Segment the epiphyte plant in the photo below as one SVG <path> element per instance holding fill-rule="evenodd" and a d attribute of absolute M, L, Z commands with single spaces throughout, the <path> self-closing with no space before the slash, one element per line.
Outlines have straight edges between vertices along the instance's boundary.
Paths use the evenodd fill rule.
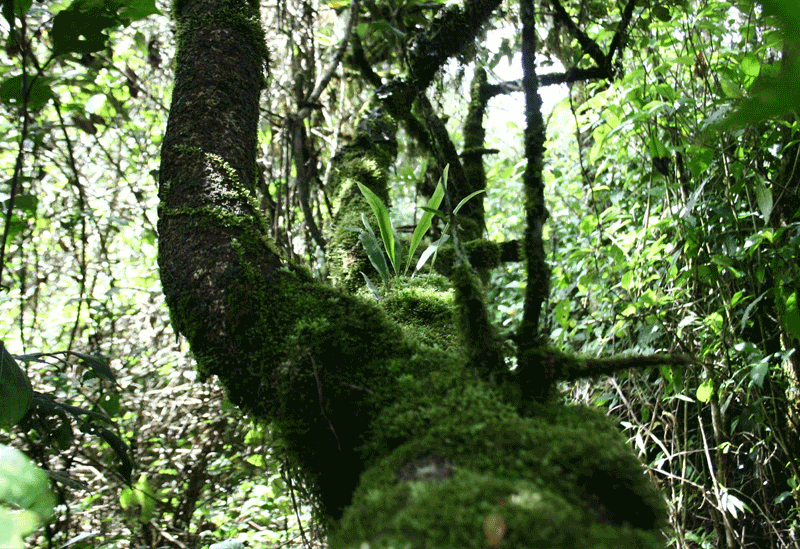
<path fill-rule="evenodd" d="M 384 285 L 389 286 L 392 276 L 399 276 L 399 266 L 403 274 L 407 276 L 415 252 L 432 223 L 433 216 L 437 215 L 445 219 L 446 223 L 440 238 L 429 245 L 420 256 L 415 266 L 412 277 L 421 269 L 432 256 L 431 269 L 435 261 L 435 255 L 441 246 L 447 242 L 450 237 L 448 233 L 453 218 L 468 200 L 484 190 L 475 191 L 461 200 L 449 217 L 438 209 L 444 197 L 448 178 L 449 164 L 444 169 L 434 192 L 423 209 L 424 211 L 412 235 L 406 255 L 403 246 L 391 221 L 388 210 L 379 197 L 363 184 L 357 184 L 376 217 L 383 246 L 383 250 L 366 216 L 362 214 L 363 229 L 351 229 L 359 232 L 359 238 L 367 253 L 369 260 L 381 277 Z M 366 274 L 362 272 L 366 283 L 375 298 L 380 299 L 380 295 Z M 388 264 L 386 258 L 390 259 Z"/>

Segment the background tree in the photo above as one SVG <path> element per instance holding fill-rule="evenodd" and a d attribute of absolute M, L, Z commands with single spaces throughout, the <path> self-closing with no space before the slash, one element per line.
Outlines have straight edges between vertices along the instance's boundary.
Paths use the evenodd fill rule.
<path fill-rule="evenodd" d="M 640 354 L 668 348 L 679 342 L 708 366 L 685 374 L 662 368 L 662 378 L 635 373 L 597 385 L 581 384 L 572 389 L 578 399 L 622 413 L 632 440 L 670 493 L 676 544 L 709 543 L 714 535 L 730 544 L 790 544 L 796 513 L 791 505 L 796 476 L 791 467 L 785 405 L 787 360 L 772 356 L 760 340 L 744 340 L 740 331 L 758 325 L 755 319 L 784 319 L 779 326 L 792 336 L 792 285 L 797 230 L 789 202 L 773 233 L 741 231 L 742 220 L 759 219 L 772 197 L 773 211 L 780 211 L 774 161 L 763 164 L 764 186 L 750 187 L 736 162 L 778 152 L 771 132 L 748 142 L 736 130 L 708 134 L 704 128 L 723 117 L 729 105 L 781 56 L 782 44 L 758 11 L 732 10 L 726 2 L 682 7 L 635 5 L 628 35 L 612 81 L 572 85 L 573 114 L 566 102 L 549 118 L 552 135 L 544 173 L 551 216 L 543 231 L 553 272 L 551 297 L 542 314 L 552 344 L 592 356 L 630 349 Z M 154 150 L 160 143 L 170 56 L 169 22 L 160 16 L 112 37 L 113 50 L 65 53 L 47 62 L 59 35 L 49 10 L 36 4 L 18 14 L 7 53 L 14 62 L 4 69 L 3 105 L 9 114 L 5 166 L 23 157 L 19 194 L 34 197 L 6 204 L 10 227 L 4 275 L 14 277 L 2 306 L 10 320 L 4 338 L 13 352 L 72 349 L 110 356 L 124 393 L 98 380 L 79 383 L 82 370 L 29 368 L 36 387 L 68 396 L 72 386 L 116 418 L 138 464 L 136 485 L 154 505 L 128 508 L 130 521 L 103 520 L 102 510 L 119 507 L 120 499 L 83 471 L 107 461 L 115 453 L 98 443 L 77 444 L 63 458 L 48 449 L 53 442 L 29 432 L 23 446 L 41 462 L 99 488 L 89 493 L 74 485 L 58 484 L 70 507 L 46 532 L 54 546 L 83 531 L 111 546 L 134 533 L 146 546 L 196 544 L 197 536 L 238 534 L 262 541 L 275 538 L 271 509 L 287 509 L 292 491 L 261 455 L 273 436 L 217 412 L 218 390 L 185 382 L 191 375 L 165 321 L 153 269 L 154 181 L 141 175 L 156 168 Z M 316 102 L 303 103 L 318 87 L 346 36 L 348 6 L 283 5 L 263 11 L 270 39 L 271 63 L 260 128 L 259 205 L 283 254 L 338 277 L 334 237 L 325 231 L 337 209 L 333 155 L 357 136 L 356 122 L 373 89 L 401 72 L 413 41 L 444 8 L 437 5 L 361 6 L 345 58 Z M 425 171 L 459 149 L 467 180 L 478 181 L 483 163 L 490 191 L 483 205 L 487 233 L 510 245 L 472 248 L 461 238 L 472 263 L 482 268 L 482 258 L 518 259 L 522 230 L 508 210 L 521 197 L 522 141 L 507 142 L 515 118 L 489 130 L 486 147 L 459 122 L 480 119 L 480 108 L 462 109 L 449 95 L 473 69 L 467 64 L 435 75 L 427 110 L 415 106 L 415 119 L 402 120 L 397 160 L 389 179 L 395 225 L 416 225 L 412 203 L 424 203 L 440 173 Z M 503 353 L 513 362 L 523 295 L 514 263 L 494 268 L 489 286 L 504 342 Z M 485 50 L 480 43 L 462 59 L 482 61 L 488 75 L 483 91 L 489 121 L 497 121 L 497 96 L 523 88 L 493 73 L 520 47 L 513 32 Z M 562 8 L 607 56 L 625 8 L 564 3 Z M 735 289 L 754 256 L 753 280 L 759 281 L 759 265 L 775 267 L 782 280 L 756 295 L 742 285 L 727 301 L 703 288 L 713 272 L 723 276 L 717 288 Z M 565 81 L 602 64 L 573 53 L 564 76 L 540 76 L 540 84 Z M 731 246 L 703 255 L 721 244 L 720 234 L 739 235 L 743 249 L 757 241 L 753 254 L 730 255 Z M 686 194 L 657 168 L 668 156 L 667 171 L 690 165 Z M 563 21 L 557 23 L 562 51 L 584 51 L 581 42 Z M 500 5 L 485 29 L 513 22 L 516 6 Z M 539 9 L 541 34 L 548 33 L 560 10 L 548 4 Z M 49 78 L 46 88 L 15 86 L 25 71 Z M 464 211 L 460 235 L 470 232 L 469 219 L 479 219 L 480 201 L 473 199 Z M 448 152 L 441 130 L 425 145 L 440 112 L 441 122 L 455 146 Z M 710 199 L 714 173 L 723 175 L 719 205 Z M 40 98 L 35 115 L 21 115 L 30 96 Z M 374 281 L 380 280 L 363 254 L 359 260 Z M 363 277 L 350 271 L 350 284 L 362 285 Z M 91 35 L 102 44 L 108 26 Z M 664 139 L 666 135 L 682 136 L 690 145 Z M 26 141 L 25 124 L 40 138 Z M 231 470 L 226 457 L 239 454 L 236 467 Z M 787 119 L 786 134 L 791 143 L 793 119 Z M 713 150 L 732 150 L 728 161 Z M 320 229 L 315 237 L 308 213 Z M 579 154 L 568 138 L 576 134 Z M 434 223 L 434 240 L 444 225 Z M 698 281 L 690 294 L 686 280 Z"/>

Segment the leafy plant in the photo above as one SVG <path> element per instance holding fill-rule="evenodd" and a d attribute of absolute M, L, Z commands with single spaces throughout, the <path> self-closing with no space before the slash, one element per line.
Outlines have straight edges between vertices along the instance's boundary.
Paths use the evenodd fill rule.
<path fill-rule="evenodd" d="M 112 448 L 120 462 L 118 471 L 129 484 L 133 465 L 127 444 L 116 434 L 101 424 L 111 422 L 108 413 L 118 406 L 112 394 L 104 401 L 106 414 L 58 402 L 54 396 L 33 390 L 28 378 L 16 360 L 28 362 L 45 362 L 45 357 L 72 356 L 79 358 L 87 370 L 82 379 L 100 378 L 115 384 L 116 379 L 106 360 L 102 358 L 76 352 L 36 353 L 16 356 L 8 353 L 3 342 L 0 340 L 0 425 L 7 428 L 18 425 L 21 430 L 36 430 L 47 440 L 61 450 L 67 449 L 74 439 L 71 419 L 77 423 L 81 431 L 101 438 Z"/>
<path fill-rule="evenodd" d="M 391 222 L 388 210 L 377 195 L 364 185 L 358 183 L 359 188 L 370 206 L 378 222 L 383 250 L 366 216 L 362 213 L 362 221 L 364 228 L 359 231 L 359 238 L 366 251 L 372 265 L 379 273 L 384 284 L 388 285 L 392 276 L 398 276 L 398 266 L 403 263 L 403 250 L 396 231 Z M 418 272 L 433 255 L 434 259 L 431 265 L 435 262 L 435 255 L 439 249 L 451 237 L 448 233 L 452 218 L 437 210 L 442 202 L 447 184 L 449 165 L 446 166 L 433 194 L 426 205 L 422 208 L 424 211 L 413 233 L 410 241 L 403 274 L 407 276 L 415 252 L 432 223 L 433 216 L 439 216 L 447 220 L 442 236 L 424 250 L 416 264 L 412 276 Z M 484 190 L 478 190 L 462 199 L 453 211 L 455 216 L 466 202 Z M 366 274 L 362 273 L 369 289 L 376 298 L 380 298 L 379 293 Z M 386 261 L 387 255 L 389 259 L 388 265 Z M 392 271 L 388 270 L 391 264 Z"/>

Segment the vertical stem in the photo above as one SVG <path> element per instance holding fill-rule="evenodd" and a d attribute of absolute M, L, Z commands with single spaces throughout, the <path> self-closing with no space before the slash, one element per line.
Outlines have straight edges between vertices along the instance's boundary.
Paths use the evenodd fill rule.
<path fill-rule="evenodd" d="M 542 232 L 543 226 L 549 215 L 544 202 L 543 161 L 545 134 L 545 126 L 541 111 L 542 101 L 538 91 L 538 80 L 535 69 L 535 56 L 537 45 L 535 22 L 535 9 L 533 0 L 521 0 L 523 84 L 526 106 L 525 152 L 527 164 L 523 177 L 526 205 L 525 255 L 527 268 L 527 283 L 522 324 L 520 330 L 518 358 L 521 366 L 530 368 L 539 366 L 542 382 L 533 397 L 540 400 L 547 396 L 556 374 L 550 361 L 541 361 L 539 365 L 530 363 L 540 355 L 532 351 L 542 343 L 539 325 L 542 307 L 549 290 L 549 269 L 546 263 Z"/>

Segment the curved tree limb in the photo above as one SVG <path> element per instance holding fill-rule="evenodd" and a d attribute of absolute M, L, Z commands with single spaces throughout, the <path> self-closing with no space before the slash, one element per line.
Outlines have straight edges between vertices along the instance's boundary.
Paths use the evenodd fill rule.
<path fill-rule="evenodd" d="M 614 35 L 606 57 L 606 62 L 605 66 L 610 67 L 612 63 L 615 54 L 621 53 L 624 43 L 624 39 L 627 34 L 629 25 L 630 25 L 637 0 L 629 0 L 629 1 L 624 10 L 619 24 L 617 30 Z"/>
<path fill-rule="evenodd" d="M 637 0 L 630 0 L 623 11 L 622 16 L 614 35 L 608 52 L 604 54 L 599 45 L 577 26 L 559 0 L 551 0 L 556 16 L 567 28 L 570 33 L 579 43 L 583 49 L 592 59 L 596 65 L 590 74 L 574 80 L 565 80 L 565 82 L 595 78 L 613 78 L 612 63 L 615 55 L 620 53 L 624 44 L 624 38 L 627 34 Z M 566 71 L 565 75 L 576 76 L 570 71 Z"/>

